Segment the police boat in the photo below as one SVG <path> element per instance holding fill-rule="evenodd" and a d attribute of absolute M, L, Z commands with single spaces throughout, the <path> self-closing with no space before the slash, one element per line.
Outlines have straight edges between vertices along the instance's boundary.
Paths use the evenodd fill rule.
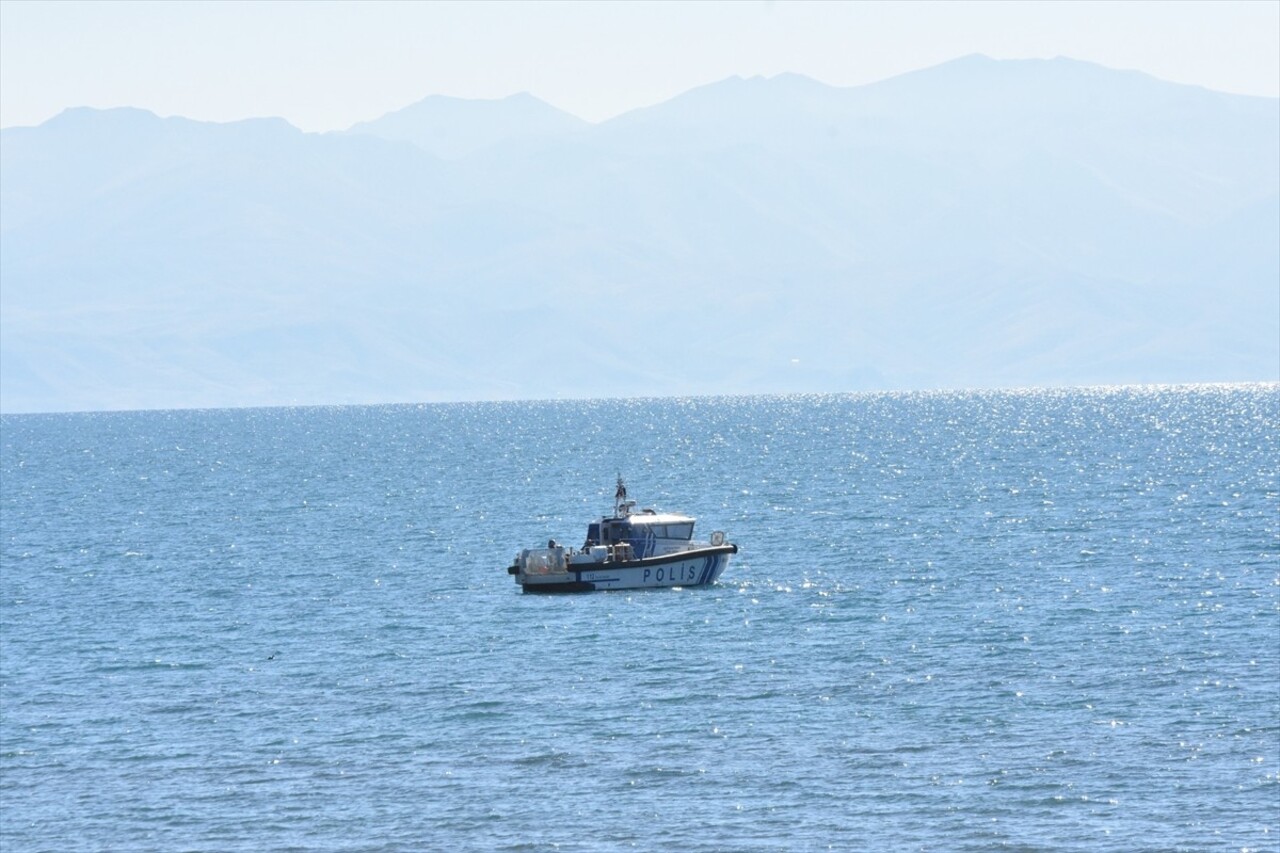
<path fill-rule="evenodd" d="M 636 508 L 636 502 L 627 498 L 626 486 L 619 475 L 613 514 L 588 524 L 586 540 L 581 550 L 562 546 L 551 540 L 546 548 L 520 550 L 507 570 L 525 592 L 567 592 L 705 586 L 714 583 L 728 566 L 730 556 L 737 553 L 739 547 L 727 541 L 722 531 L 713 532 L 708 542 L 693 541 L 695 517 Z"/>

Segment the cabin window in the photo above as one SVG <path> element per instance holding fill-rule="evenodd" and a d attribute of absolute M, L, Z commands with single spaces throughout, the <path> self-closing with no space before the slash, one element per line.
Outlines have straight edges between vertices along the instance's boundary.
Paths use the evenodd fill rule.
<path fill-rule="evenodd" d="M 693 524 L 689 523 L 684 523 L 680 524 L 675 524 L 667 525 L 667 529 L 666 538 L 682 540 L 686 541 L 692 539 Z"/>

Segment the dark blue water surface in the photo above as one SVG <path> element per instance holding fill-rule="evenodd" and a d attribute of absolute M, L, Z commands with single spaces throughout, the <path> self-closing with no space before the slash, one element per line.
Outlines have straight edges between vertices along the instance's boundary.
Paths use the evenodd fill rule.
<path fill-rule="evenodd" d="M 65 851 L 594 850 L 1280 851 L 1280 386 L 527 403 L 7 416 L 1 422 L 3 506 L 0 587 L 0 849 Z M 718 585 L 705 589 L 551 597 L 522 595 L 505 570 L 516 550 L 554 539 L 578 543 L 589 520 L 609 508 L 619 471 L 641 505 L 698 515 L 702 534 L 721 527 L 742 549 Z"/>

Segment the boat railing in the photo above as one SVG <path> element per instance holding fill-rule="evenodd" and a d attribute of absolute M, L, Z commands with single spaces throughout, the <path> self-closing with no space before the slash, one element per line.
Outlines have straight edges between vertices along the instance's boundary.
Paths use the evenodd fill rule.
<path fill-rule="evenodd" d="M 722 532 L 717 531 L 712 536 L 709 542 L 705 541 L 691 541 L 684 543 L 672 551 L 680 552 L 702 550 L 710 547 L 718 547 L 724 545 L 727 540 Z"/>

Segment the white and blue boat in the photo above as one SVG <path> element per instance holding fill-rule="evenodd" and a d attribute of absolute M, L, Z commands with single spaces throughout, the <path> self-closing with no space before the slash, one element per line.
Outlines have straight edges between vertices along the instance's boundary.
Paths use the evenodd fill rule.
<path fill-rule="evenodd" d="M 525 592 L 583 592 L 587 591 L 706 586 L 715 582 L 728 566 L 730 556 L 738 552 L 737 546 L 727 541 L 723 531 L 713 532 L 706 543 L 693 540 L 695 518 L 686 515 L 656 512 L 652 509 L 636 509 L 636 502 L 628 499 L 625 485 L 619 475 L 613 515 L 590 522 L 582 549 L 560 546 L 552 539 L 546 548 L 520 550 L 508 570 Z"/>

